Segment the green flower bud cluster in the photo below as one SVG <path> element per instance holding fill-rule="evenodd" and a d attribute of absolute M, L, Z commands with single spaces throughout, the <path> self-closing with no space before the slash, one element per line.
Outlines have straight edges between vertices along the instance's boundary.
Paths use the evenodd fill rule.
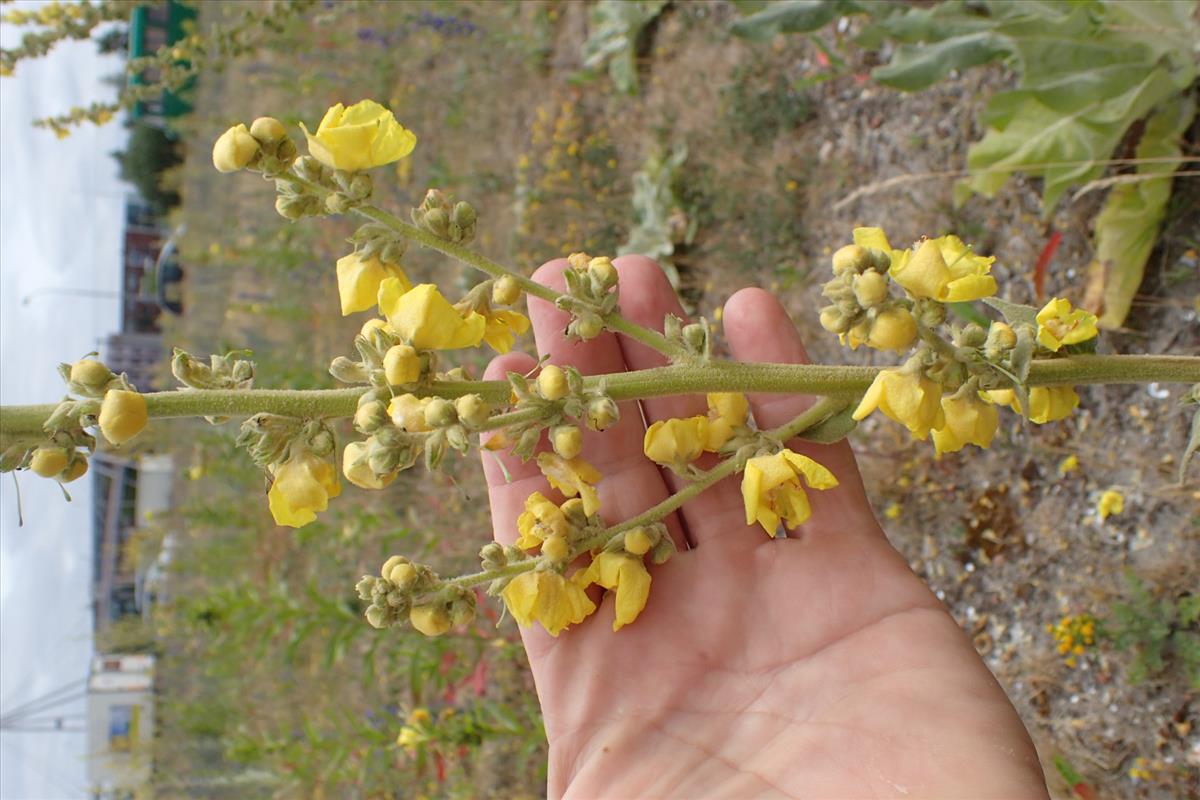
<path fill-rule="evenodd" d="M 912 347 L 918 336 L 917 321 L 909 301 L 890 294 L 889 270 L 891 259 L 888 253 L 855 245 L 848 245 L 835 252 L 832 258 L 834 278 L 822 286 L 822 294 L 833 303 L 820 310 L 820 323 L 825 329 L 839 335 L 853 350 L 863 344 L 876 349 L 903 352 Z M 944 313 L 944 306 L 938 302 L 939 309 Z"/>
<path fill-rule="evenodd" d="M 208 365 L 180 348 L 175 348 L 171 364 L 172 373 L 181 384 L 192 389 L 216 389 L 247 390 L 253 388 L 255 366 L 253 362 L 241 357 L 251 354 L 247 350 L 231 351 L 223 355 L 211 354 Z"/>
<path fill-rule="evenodd" d="M 481 428 L 490 419 L 491 407 L 480 395 L 471 394 L 460 397 L 453 401 L 438 397 L 430 398 L 424 409 L 424 420 L 430 431 L 425 440 L 425 461 L 427 468 L 434 469 L 439 465 L 448 447 L 464 455 L 470 448 L 469 432 Z"/>
<path fill-rule="evenodd" d="M 567 258 L 571 268 L 564 272 L 567 292 L 556 300 L 556 306 L 572 315 L 572 319 L 567 328 L 566 334 L 569 339 L 587 341 L 599 335 L 605 328 L 604 317 L 617 310 L 619 295 L 617 270 L 608 257 L 591 258 L 585 253 L 574 253 Z"/>
<path fill-rule="evenodd" d="M 373 182 L 371 176 L 364 172 L 347 172 L 340 170 L 334 170 L 333 175 L 334 184 L 337 188 L 325 197 L 325 209 L 333 214 L 343 214 L 370 198 L 373 191 Z M 400 260 L 398 256 L 393 259 L 383 258 L 394 263 Z"/>
<path fill-rule="evenodd" d="M 319 216 L 328 212 L 324 201 L 304 187 L 283 179 L 275 179 L 277 193 L 276 204 L 276 211 L 286 219 L 293 221 L 309 216 Z M 336 187 L 333 170 L 327 167 L 311 156 L 301 156 L 294 161 L 292 168 L 296 175 L 310 182 L 332 189 Z"/>
<path fill-rule="evenodd" d="M 678 317 L 669 313 L 664 319 L 664 335 L 668 341 L 680 347 L 692 356 L 707 360 L 711 355 L 711 331 L 707 318 L 701 318 L 699 322 L 683 325 L 683 321 Z"/>
<path fill-rule="evenodd" d="M 356 250 L 364 260 L 376 257 L 387 263 L 396 264 L 400 263 L 407 249 L 407 239 L 399 236 L 383 225 L 371 222 L 360 226 L 347 240 L 356 246 Z M 368 177 L 366 173 L 357 173 L 362 177 Z"/>
<path fill-rule="evenodd" d="M 437 574 L 424 565 L 411 562 L 402 556 L 392 556 L 383 564 L 380 577 L 364 576 L 355 587 L 359 598 L 368 604 L 364 614 L 368 623 L 379 630 L 404 623 L 405 619 L 416 629 L 428 636 L 442 635 L 453 627 L 470 623 L 476 615 L 476 598 L 474 592 L 455 586 L 442 584 Z"/>
<path fill-rule="evenodd" d="M 640 557 L 650 552 L 653 563 L 662 565 L 675 553 L 676 548 L 665 524 L 657 522 L 644 526 L 640 526 L 631 530 L 616 534 L 605 543 L 603 550 L 607 552 L 621 552 Z"/>
<path fill-rule="evenodd" d="M 336 441 L 332 431 L 323 420 L 306 420 L 263 412 L 255 415 L 243 422 L 237 440 L 237 445 L 247 450 L 255 464 L 265 469 L 288 460 L 292 449 L 299 447 L 323 459 L 330 459 L 335 449 Z"/>
<path fill-rule="evenodd" d="M 616 423 L 620 415 L 619 408 L 602 385 L 590 390 L 586 389 L 583 377 L 575 368 L 548 364 L 543 366 L 535 381 L 517 373 L 509 373 L 507 377 L 516 402 L 513 407 L 516 411 L 534 409 L 538 412 L 535 420 L 506 427 L 504 433 L 507 438 L 516 443 L 512 452 L 524 459 L 531 458 L 544 430 L 549 428 L 551 444 L 559 455 L 569 459 L 578 455 L 582 446 L 582 432 L 579 425 L 585 425 L 593 430 L 602 431 Z"/>
<path fill-rule="evenodd" d="M 434 373 L 437 363 L 436 350 L 418 350 L 404 343 L 384 325 L 368 323 L 354 340 L 360 359 L 356 361 L 344 356 L 338 356 L 331 363 L 329 370 L 331 375 L 341 382 L 351 384 L 369 384 L 377 389 L 386 389 L 391 386 L 409 386 L 420 383 L 423 377 Z"/>
<path fill-rule="evenodd" d="M 412 219 L 414 224 L 440 238 L 458 244 L 469 244 L 475 238 L 477 223 L 477 212 L 471 204 L 461 201 L 452 204 L 450 198 L 438 189 L 429 189 L 420 205 L 412 210 Z"/>

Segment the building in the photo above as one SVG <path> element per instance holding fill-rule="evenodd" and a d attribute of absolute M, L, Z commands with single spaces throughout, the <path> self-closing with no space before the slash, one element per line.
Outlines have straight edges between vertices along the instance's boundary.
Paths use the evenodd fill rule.
<path fill-rule="evenodd" d="M 87 731 L 88 777 L 93 800 L 133 800 L 138 787 L 145 784 L 151 773 L 150 743 L 154 732 L 154 709 L 153 694 L 155 658 L 149 655 L 113 654 L 97 654 L 93 659 L 87 687 Z"/>

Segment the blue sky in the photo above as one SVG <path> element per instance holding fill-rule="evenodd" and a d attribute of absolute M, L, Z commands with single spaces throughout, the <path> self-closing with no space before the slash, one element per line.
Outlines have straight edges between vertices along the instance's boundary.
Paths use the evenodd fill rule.
<path fill-rule="evenodd" d="M 65 391 L 55 367 L 99 348 L 103 337 L 120 326 L 117 299 L 41 294 L 22 304 L 31 291 L 45 287 L 118 288 L 125 185 L 119 182 L 111 152 L 122 148 L 126 133 L 117 121 L 99 129 L 89 124 L 63 142 L 47 131 L 30 127 L 33 119 L 113 96 L 101 78 L 122 70 L 120 59 L 98 57 L 91 42 L 60 44 L 48 57 L 18 66 L 15 76 L 0 79 L 0 400 L 4 405 L 56 401 Z M 25 473 L 19 479 L 25 525 L 19 528 L 14 484 L 9 474 L 0 481 L 0 707 L 6 711 L 86 675 L 91 650 L 90 479 L 70 485 L 73 502 L 67 504 L 56 484 Z M 83 798 L 86 791 L 85 742 L 82 734 L 4 732 L 0 736 L 0 798 L 7 800 Z M 9 48 L 18 41 L 22 29 L 0 23 L 0 44 Z M 83 702 L 56 709 L 64 713 L 82 714 Z M 2 10 L 37 5 L 20 1 Z"/>

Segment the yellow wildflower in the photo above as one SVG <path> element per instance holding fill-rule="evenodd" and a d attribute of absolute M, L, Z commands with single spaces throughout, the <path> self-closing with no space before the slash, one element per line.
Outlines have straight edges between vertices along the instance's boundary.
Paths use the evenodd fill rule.
<path fill-rule="evenodd" d="M 277 524 L 298 528 L 315 521 L 317 512 L 326 510 L 329 500 L 339 495 L 341 488 L 334 465 L 307 451 L 301 451 L 282 463 L 273 467 L 274 480 L 268 494 L 269 508 Z"/>
<path fill-rule="evenodd" d="M 365 489 L 376 490 L 384 488 L 394 481 L 396 477 L 396 472 L 389 475 L 377 475 L 371 468 L 365 456 L 367 445 L 362 442 L 351 442 L 345 446 L 343 453 L 343 473 L 347 480 L 359 487 Z"/>
<path fill-rule="evenodd" d="M 410 712 L 406 720 L 406 724 L 413 726 L 419 726 L 431 722 L 432 717 L 428 709 L 421 707 L 417 707 Z"/>
<path fill-rule="evenodd" d="M 433 284 L 421 284 L 409 290 L 397 278 L 391 277 L 381 281 L 378 292 L 379 307 L 391 326 L 412 346 L 419 349 L 453 349 L 476 346 L 483 339 L 486 323 L 483 316 L 472 311 L 464 317 L 444 298 Z"/>
<path fill-rule="evenodd" d="M 1013 390 L 992 390 L 983 393 L 990 401 L 999 405 L 1007 405 L 1017 412 L 1023 414 L 1034 423 L 1041 424 L 1066 418 L 1079 405 L 1080 399 L 1073 387 L 1067 386 L 1044 387 L 1038 386 L 1029 390 L 1031 412 L 1025 415 L 1020 402 Z"/>
<path fill-rule="evenodd" d="M 1078 458 L 1075 454 L 1071 454 L 1061 461 L 1058 467 L 1058 473 L 1061 475 L 1065 475 L 1076 470 L 1079 465 Z"/>
<path fill-rule="evenodd" d="M 425 417 L 425 409 L 432 402 L 432 398 L 419 398 L 412 394 L 405 394 L 394 397 L 389 403 L 387 411 L 393 423 L 410 433 L 423 432 L 430 430 Z"/>
<path fill-rule="evenodd" d="M 892 248 L 882 228 L 868 227 L 860 227 L 853 230 L 853 238 L 854 244 L 863 249 L 872 249 L 881 251 L 888 255 L 894 267 L 898 256 L 907 252 L 897 251 Z M 859 251 L 850 250 L 851 245 L 840 249 L 834 256 L 834 272 L 843 271 L 838 269 L 839 265 L 838 261 L 840 256 L 846 268 L 863 263 L 865 255 Z"/>
<path fill-rule="evenodd" d="M 983 448 L 988 448 L 998 428 L 999 414 L 995 406 L 983 401 L 976 396 L 965 398 L 959 398 L 952 396 L 944 396 L 941 401 L 945 422 L 944 426 L 931 432 L 937 454 L 960 451 L 966 444 L 973 444 Z"/>
<path fill-rule="evenodd" d="M 539 492 L 534 492 L 525 500 L 525 511 L 518 516 L 518 530 L 520 535 L 516 543 L 517 547 L 528 550 L 538 546 L 551 536 L 564 536 L 568 531 L 568 522 L 561 508 Z"/>
<path fill-rule="evenodd" d="M 871 325 L 865 343 L 870 347 L 880 350 L 900 352 L 908 350 L 916 339 L 918 334 L 916 322 L 911 312 L 904 308 L 892 308 L 879 313 Z M 855 337 L 851 337 L 852 344 Z"/>
<path fill-rule="evenodd" d="M 752 525 L 757 521 L 770 536 L 774 537 L 782 520 L 789 529 L 799 526 L 811 516 L 811 508 L 801 480 L 811 488 L 821 490 L 832 488 L 838 485 L 838 481 L 828 469 L 806 456 L 786 449 L 773 455 L 754 457 L 747 462 L 741 486 L 745 509 L 747 525 Z"/>
<path fill-rule="evenodd" d="M 415 749 L 417 745 L 423 742 L 425 738 L 421 733 L 414 728 L 407 726 L 401 728 L 396 744 L 407 749 Z"/>
<path fill-rule="evenodd" d="M 216 169 L 223 173 L 235 172 L 247 167 L 259 153 L 260 145 L 243 123 L 230 128 L 218 138 L 214 145 L 212 153 L 212 161 Z"/>
<path fill-rule="evenodd" d="M 643 444 L 645 454 L 650 460 L 663 465 L 672 465 L 679 468 L 695 460 L 705 451 L 709 438 L 709 418 L 702 416 L 696 416 L 685 419 L 672 418 L 655 422 L 645 432 Z"/>
<path fill-rule="evenodd" d="M 597 608 L 579 585 L 554 572 L 531 571 L 515 576 L 500 594 L 507 608 L 519 625 L 527 627 L 537 620 L 554 637 L 571 624 L 579 624 Z"/>
<path fill-rule="evenodd" d="M 145 398 L 135 391 L 118 390 L 114 389 L 105 393 L 98 416 L 98 423 L 104 437 L 112 444 L 119 445 L 133 438 L 144 429 L 148 420 L 148 413 Z"/>
<path fill-rule="evenodd" d="M 612 631 L 617 631 L 625 625 L 633 622 L 645 607 L 650 589 L 651 579 L 641 557 L 617 552 L 602 552 L 595 556 L 589 567 L 572 576 L 572 581 L 584 588 L 594 583 L 615 592 L 615 614 Z"/>
<path fill-rule="evenodd" d="M 1064 345 L 1077 344 L 1098 336 L 1096 316 L 1081 309 L 1072 309 L 1071 303 L 1067 299 L 1053 298 L 1036 315 L 1038 326 L 1037 340 L 1040 345 L 1055 353 Z"/>
<path fill-rule="evenodd" d="M 350 171 L 372 168 L 392 163 L 410 154 L 416 145 L 416 135 L 401 126 L 390 111 L 375 101 L 365 100 L 346 108 L 341 102 L 327 110 L 314 135 L 301 125 L 307 137 L 310 154 L 320 162 L 334 169 Z"/>
<path fill-rule="evenodd" d="M 1122 513 L 1124 509 L 1124 496 L 1119 492 L 1111 489 L 1104 492 L 1101 496 L 1098 502 L 1097 509 L 1099 517 L 1102 521 L 1107 519 L 1108 516 Z"/>
<path fill-rule="evenodd" d="M 894 369 L 884 369 L 878 373 L 853 415 L 854 420 L 861 420 L 877 408 L 890 418 L 906 426 L 915 438 L 925 439 L 932 429 L 941 428 L 946 424 L 941 403 L 942 386 L 925 376 Z"/>
<path fill-rule="evenodd" d="M 364 259 L 359 253 L 354 252 L 339 259 L 336 263 L 337 280 L 341 306 L 341 312 L 343 316 L 369 309 L 378 302 L 380 285 L 386 278 L 396 278 L 399 282 L 398 291 L 402 294 L 411 289 L 411 284 L 400 265 L 385 262 L 374 256 Z"/>
<path fill-rule="evenodd" d="M 450 615 L 442 608 L 428 604 L 413 607 L 410 612 L 410 622 L 414 628 L 426 636 L 433 637 L 439 636 L 450 630 L 453 625 Z"/>
<path fill-rule="evenodd" d="M 625 533 L 623 540 L 623 547 L 628 553 L 639 556 L 646 554 L 650 550 L 653 545 L 653 541 L 645 528 L 639 527 Z"/>
<path fill-rule="evenodd" d="M 881 228 L 857 228 L 854 232 L 854 241 L 859 246 L 883 251 L 891 257 L 890 274 L 895 281 L 915 296 L 929 298 L 945 302 L 958 302 L 975 300 L 995 294 L 997 288 L 996 280 L 989 274 L 994 258 L 975 255 L 958 237 L 951 235 L 925 240 L 916 251 L 892 249 Z"/>
<path fill-rule="evenodd" d="M 585 514 L 589 516 L 599 510 L 599 500 L 595 485 L 602 477 L 596 468 L 580 457 L 568 460 L 552 452 L 543 452 L 537 456 L 538 466 L 547 478 L 551 486 L 569 498 L 578 496 L 582 500 Z"/>
<path fill-rule="evenodd" d="M 746 396 L 739 392 L 726 392 L 722 393 L 708 393 L 706 399 L 708 407 L 709 429 L 705 449 L 715 453 L 733 437 L 737 430 L 746 426 L 749 418 L 749 405 Z"/>
<path fill-rule="evenodd" d="M 506 310 L 490 311 L 483 314 L 485 321 L 484 341 L 498 353 L 506 353 L 511 350 L 517 336 L 524 334 L 530 327 L 530 320 L 523 314 L 516 311 Z"/>
<path fill-rule="evenodd" d="M 549 401 L 557 401 L 566 396 L 569 391 L 569 383 L 565 372 L 558 365 L 546 364 L 540 371 L 537 380 L 537 388 L 542 397 Z"/>
<path fill-rule="evenodd" d="M 64 448 L 53 446 L 41 446 L 34 450 L 30 463 L 30 469 L 36 474 L 42 477 L 51 478 L 57 475 L 67 467 L 68 461 L 68 453 Z"/>
<path fill-rule="evenodd" d="M 389 348 L 384 357 L 383 364 L 385 378 L 390 385 L 396 386 L 413 383 L 419 380 L 421 371 L 421 359 L 413 346 L 400 344 Z"/>
<path fill-rule="evenodd" d="M 887 519 L 892 520 L 898 519 L 903 513 L 903 506 L 899 503 L 894 501 L 888 505 L 884 512 L 884 515 Z"/>

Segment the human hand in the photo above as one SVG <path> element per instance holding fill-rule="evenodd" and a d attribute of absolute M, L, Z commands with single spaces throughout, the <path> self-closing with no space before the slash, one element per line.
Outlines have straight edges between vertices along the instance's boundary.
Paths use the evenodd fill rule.
<path fill-rule="evenodd" d="M 826 465 L 841 482 L 835 489 L 809 493 L 814 515 L 787 539 L 769 539 L 758 526 L 746 527 L 737 476 L 718 483 L 665 520 L 681 552 L 655 570 L 649 603 L 634 623 L 613 634 L 611 601 L 607 599 L 595 615 L 555 638 L 539 628 L 522 629 L 550 741 L 548 796 L 581 798 L 714 797 L 1046 797 L 1039 759 L 1013 707 L 957 625 L 886 539 L 869 506 L 852 454 L 846 442 L 824 446 L 795 441 L 787 446 Z M 584 454 L 601 472 L 601 513 L 610 524 L 629 518 L 668 497 L 683 481 L 643 457 L 643 420 L 636 403 L 624 403 L 619 424 L 603 433 L 585 432 Z M 638 343 L 608 332 L 584 344 L 562 339 L 568 316 L 543 300 L 528 298 L 538 352 L 589 375 L 661 366 L 662 356 Z M 800 338 L 782 306 L 767 292 L 747 288 L 729 299 L 722 322 L 734 358 L 743 361 L 806 362 Z M 548 490 L 537 464 L 503 456 L 504 468 L 490 454 L 484 458 L 496 539 L 508 545 L 517 539 L 516 519 L 529 493 Z M 661 330 L 664 314 L 684 315 L 661 269 L 647 258 L 618 258 L 622 312 L 637 323 Z M 754 418 L 762 429 L 785 423 L 803 411 L 812 397 L 750 396 Z M 646 422 L 706 413 L 703 396 L 650 398 L 641 402 Z M 490 380 L 531 370 L 536 362 L 526 354 L 513 353 L 494 359 L 486 374 Z M 561 290 L 564 260 L 540 267 L 534 279 Z"/>

